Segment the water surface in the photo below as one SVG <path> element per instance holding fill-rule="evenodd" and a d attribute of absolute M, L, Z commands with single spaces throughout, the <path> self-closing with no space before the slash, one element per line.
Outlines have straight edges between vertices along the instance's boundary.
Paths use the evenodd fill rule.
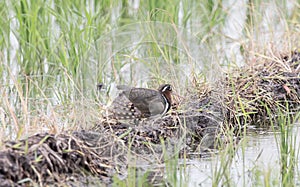
<path fill-rule="evenodd" d="M 268 180 L 270 184 L 275 184 L 280 185 L 280 147 L 279 149 L 280 136 L 280 132 L 262 131 L 259 133 L 249 133 L 240 143 L 232 162 L 226 171 L 231 181 L 231 185 L 238 186 L 264 186 L 264 179 Z M 190 160 L 187 169 L 188 177 L 189 175 L 188 182 L 189 186 L 212 186 L 212 180 L 217 175 L 213 174 L 221 167 L 224 166 L 224 161 L 222 164 L 222 152 L 218 155 L 208 157 Z M 297 162 L 295 171 L 296 177 L 296 183 L 299 183 L 298 176 L 298 170 L 300 162 L 298 158 L 299 150 L 299 139 L 300 135 L 299 128 L 297 124 L 293 130 L 293 142 L 295 143 L 292 147 L 296 149 L 296 155 L 295 155 Z M 222 185 L 220 182 L 218 186 Z"/>

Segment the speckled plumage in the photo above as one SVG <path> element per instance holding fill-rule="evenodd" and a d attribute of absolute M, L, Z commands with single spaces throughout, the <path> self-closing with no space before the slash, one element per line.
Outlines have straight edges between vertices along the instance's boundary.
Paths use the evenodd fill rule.
<path fill-rule="evenodd" d="M 143 88 L 137 88 L 121 85 L 117 87 L 121 92 L 119 94 L 115 99 L 109 109 L 110 113 L 111 113 L 110 117 L 117 119 L 134 119 L 149 118 L 154 116 L 163 115 L 169 110 L 172 102 L 171 97 L 172 88 L 170 84 L 165 84 L 160 86 L 158 90 L 155 90 Z"/>

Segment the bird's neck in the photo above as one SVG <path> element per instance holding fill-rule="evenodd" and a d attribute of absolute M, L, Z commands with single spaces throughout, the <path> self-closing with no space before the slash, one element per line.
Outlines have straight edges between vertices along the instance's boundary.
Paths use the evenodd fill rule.
<path fill-rule="evenodd" d="M 164 114 L 169 111 L 169 110 L 171 107 L 172 100 L 171 95 L 171 93 L 169 92 L 166 92 L 162 93 L 162 95 L 165 101 L 165 108 L 163 114 Z"/>
<path fill-rule="evenodd" d="M 169 104 L 170 103 L 171 105 L 172 102 L 171 93 L 169 92 L 164 92 L 163 95 L 167 100 Z"/>

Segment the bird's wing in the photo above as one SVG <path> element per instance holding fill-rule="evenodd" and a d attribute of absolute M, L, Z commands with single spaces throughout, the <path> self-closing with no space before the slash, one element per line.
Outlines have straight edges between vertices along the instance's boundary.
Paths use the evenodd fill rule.
<path fill-rule="evenodd" d="M 142 113 L 141 112 L 128 98 L 124 93 L 125 92 L 121 92 L 115 99 L 112 103 L 108 109 L 110 118 L 121 119 L 131 119 L 138 118 L 140 117 Z"/>
<path fill-rule="evenodd" d="M 141 100 L 145 100 L 150 101 L 154 98 L 158 96 L 158 91 L 144 88 L 132 88 L 130 92 L 130 95 L 129 100 L 134 101 Z"/>
<path fill-rule="evenodd" d="M 133 88 L 131 91 L 129 99 L 133 104 L 134 102 L 134 106 L 146 116 L 144 117 L 149 117 L 149 116 L 158 114 L 164 107 L 163 106 L 163 99 L 158 91 L 154 90 L 147 89 L 141 88 Z"/>

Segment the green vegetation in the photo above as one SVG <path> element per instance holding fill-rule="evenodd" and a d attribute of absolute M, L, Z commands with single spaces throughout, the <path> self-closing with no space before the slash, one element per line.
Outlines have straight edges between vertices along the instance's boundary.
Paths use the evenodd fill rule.
<path fill-rule="evenodd" d="M 223 70 L 246 64 L 250 65 L 262 59 L 272 59 L 282 51 L 288 52 L 300 47 L 299 29 L 300 25 L 300 4 L 299 0 L 293 2 L 274 0 L 267 1 L 251 0 L 244 4 L 227 4 L 220 0 L 173 0 L 169 1 L 153 0 L 137 1 L 121 0 L 117 1 L 103 0 L 99 1 L 65 0 L 1 0 L 0 6 L 0 140 L 20 139 L 41 131 L 59 132 L 66 130 L 74 130 L 91 126 L 99 119 L 100 111 L 104 104 L 110 101 L 115 84 L 128 84 L 139 86 L 155 87 L 163 82 L 170 82 L 179 94 L 183 95 L 197 86 L 203 81 L 213 83 L 223 75 Z M 280 113 L 276 122 L 279 126 L 279 135 L 275 133 L 280 157 L 280 168 L 279 174 L 275 172 L 275 176 L 280 176 L 280 180 L 272 177 L 275 169 L 271 167 L 266 171 L 257 166 L 251 169 L 253 186 L 296 186 L 299 182 L 299 150 L 292 120 L 284 114 L 287 111 Z M 210 181 L 213 186 L 236 186 L 241 183 L 231 178 L 233 159 L 236 147 L 231 144 L 218 155 L 218 164 L 212 165 Z M 186 160 L 179 164 L 181 160 L 177 157 L 171 159 L 165 154 L 166 182 L 172 186 L 188 185 L 187 177 L 192 174 L 187 172 Z M 114 177 L 115 186 L 138 186 L 146 184 L 147 173 L 136 180 L 137 171 L 129 166 L 127 179 L 123 180 Z M 242 116 L 247 118 L 252 114 L 246 112 L 247 105 L 236 98 Z M 235 16 L 232 8 L 242 6 L 237 10 L 245 11 L 245 17 Z M 105 92 L 97 91 L 97 83 L 103 83 L 106 87 Z M 242 172 L 243 186 L 249 186 L 245 178 L 248 173 Z M 238 146 L 243 151 L 247 145 L 243 140 Z M 239 129 L 241 134 L 246 135 L 245 129 Z M 138 6 L 132 2 L 139 2 Z"/>

